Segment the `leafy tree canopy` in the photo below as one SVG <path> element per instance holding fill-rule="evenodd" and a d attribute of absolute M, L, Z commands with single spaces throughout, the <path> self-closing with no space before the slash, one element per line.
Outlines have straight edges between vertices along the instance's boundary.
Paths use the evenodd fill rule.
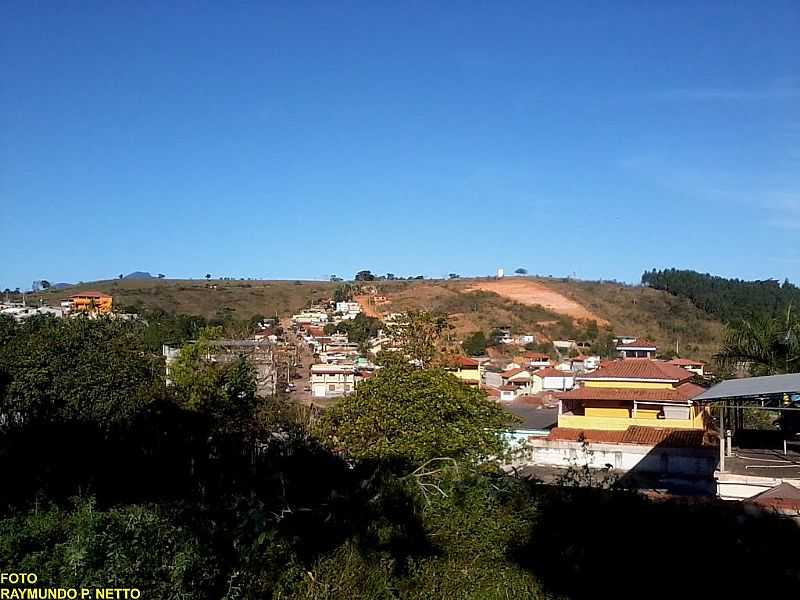
<path fill-rule="evenodd" d="M 466 337 L 462 344 L 462 347 L 466 354 L 473 356 L 480 356 L 486 354 L 487 343 L 487 339 L 485 335 L 482 331 L 475 332 Z"/>
<path fill-rule="evenodd" d="M 107 318 L 92 319 L 86 318 L 56 319 L 49 317 L 36 317 L 15 325 L 5 324 L 1 329 L 9 340 L 0 347 L 0 368 L 7 380 L 0 402 L 0 414 L 9 415 L 9 423 L 77 421 L 93 423 L 103 427 L 129 419 L 163 390 L 163 368 L 161 358 L 149 353 L 143 335 L 145 326 L 141 322 Z"/>
<path fill-rule="evenodd" d="M 403 314 L 395 320 L 393 324 L 387 327 L 388 333 L 393 339 L 400 355 L 423 368 L 446 363 L 448 358 L 458 351 L 451 337 L 452 326 L 450 325 L 446 314 L 423 311 L 410 311 Z"/>
<path fill-rule="evenodd" d="M 759 316 L 746 320 L 737 321 L 729 325 L 723 345 L 715 358 L 723 369 L 731 369 L 741 365 L 746 365 L 752 375 L 768 375 L 800 372 L 800 319 L 796 318 L 797 313 L 791 307 L 780 317 Z"/>
<path fill-rule="evenodd" d="M 451 374 L 439 369 L 424 370 L 398 366 L 382 369 L 372 378 L 361 383 L 358 389 L 324 414 L 321 423 L 322 434 L 353 458 L 393 461 L 419 465 L 433 459 L 445 457 L 474 463 L 483 458 L 501 454 L 505 448 L 503 433 L 513 422 L 513 417 L 479 390 L 468 387 Z"/>
<path fill-rule="evenodd" d="M 763 314 L 775 316 L 784 312 L 788 306 L 800 307 L 800 289 L 787 280 L 782 284 L 775 280 L 749 281 L 719 277 L 688 270 L 668 269 L 658 271 L 654 269 L 642 274 L 642 283 L 656 289 L 664 290 L 676 296 L 687 298 L 699 308 L 727 322 Z"/>

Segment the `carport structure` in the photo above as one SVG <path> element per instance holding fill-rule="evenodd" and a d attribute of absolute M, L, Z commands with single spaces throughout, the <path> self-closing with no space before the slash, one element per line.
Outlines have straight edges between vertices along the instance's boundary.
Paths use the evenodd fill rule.
<path fill-rule="evenodd" d="M 800 373 L 728 380 L 713 386 L 692 400 L 714 408 L 720 433 L 719 472 L 759 477 L 800 479 Z M 761 432 L 748 438 L 744 425 L 746 411 L 763 411 L 780 415 L 781 431 Z M 734 452 L 734 440 L 740 444 Z"/>

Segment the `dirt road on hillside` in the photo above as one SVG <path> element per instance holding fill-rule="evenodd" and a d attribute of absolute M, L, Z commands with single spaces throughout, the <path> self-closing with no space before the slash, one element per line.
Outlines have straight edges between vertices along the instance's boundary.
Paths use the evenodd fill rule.
<path fill-rule="evenodd" d="M 500 280 L 479 281 L 467 287 L 467 291 L 485 291 L 492 292 L 522 304 L 531 305 L 539 305 L 551 311 L 578 319 L 596 320 L 599 326 L 609 323 L 604 319 L 599 317 L 580 304 L 549 288 L 541 282 L 528 279 L 502 279 Z"/>
<path fill-rule="evenodd" d="M 376 310 L 375 306 L 370 303 L 370 296 L 366 295 L 357 295 L 352 298 L 361 305 L 362 312 L 364 312 L 366 316 L 371 317 L 380 318 L 381 314 Z"/>

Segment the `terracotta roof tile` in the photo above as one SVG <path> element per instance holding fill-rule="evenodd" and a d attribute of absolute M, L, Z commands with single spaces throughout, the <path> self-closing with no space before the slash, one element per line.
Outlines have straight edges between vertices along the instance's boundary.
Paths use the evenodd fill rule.
<path fill-rule="evenodd" d="M 553 441 L 578 441 L 582 439 L 588 442 L 641 445 L 667 447 L 700 447 L 703 443 L 703 431 L 639 426 L 630 426 L 623 431 L 587 430 L 555 427 L 551 430 L 547 439 Z"/>
<path fill-rule="evenodd" d="M 456 365 L 463 368 L 465 367 L 470 368 L 474 367 L 478 367 L 480 363 L 476 360 L 465 356 L 458 356 L 455 361 Z"/>
<path fill-rule="evenodd" d="M 782 483 L 749 499 L 749 502 L 762 506 L 778 509 L 791 510 L 795 511 L 800 510 L 800 490 L 788 483 L 782 481 Z"/>
<path fill-rule="evenodd" d="M 582 439 L 588 442 L 605 443 L 621 443 L 625 431 L 588 430 L 554 427 L 547 436 L 547 440 L 554 441 L 579 441 Z"/>
<path fill-rule="evenodd" d="M 510 369 L 512 370 L 502 371 L 501 375 L 503 379 L 507 379 L 515 376 L 526 371 L 526 369 L 520 368 Z"/>
<path fill-rule="evenodd" d="M 550 367 L 545 367 L 532 373 L 533 376 L 543 377 L 574 377 L 574 373 L 567 371 L 561 371 L 557 369 Z"/>
<path fill-rule="evenodd" d="M 670 402 L 684 404 L 704 391 L 703 387 L 690 383 L 684 383 L 674 388 L 666 389 L 607 388 L 595 387 L 581 387 L 558 395 L 562 400 L 586 400 L 656 402 Z"/>
<path fill-rule="evenodd" d="M 617 349 L 642 348 L 651 348 L 656 349 L 655 343 L 648 340 L 640 339 L 636 339 L 630 342 L 624 342 L 617 345 Z"/>
<path fill-rule="evenodd" d="M 698 360 L 687 359 L 681 358 L 676 358 L 669 361 L 670 364 L 683 367 L 684 366 L 703 366 L 706 364 L 702 361 Z"/>
<path fill-rule="evenodd" d="M 605 364 L 591 373 L 578 379 L 640 379 L 651 380 L 684 381 L 691 378 L 692 374 L 682 368 L 667 362 L 641 358 L 631 358 L 627 359 L 619 359 Z"/>
<path fill-rule="evenodd" d="M 86 292 L 77 293 L 70 296 L 70 298 L 79 298 L 83 297 L 94 298 L 113 298 L 108 294 L 96 291 L 84 291 Z"/>
<path fill-rule="evenodd" d="M 630 444 L 667 447 L 699 447 L 703 445 L 704 430 L 677 429 L 631 425 L 625 431 L 622 440 L 622 444 Z"/>

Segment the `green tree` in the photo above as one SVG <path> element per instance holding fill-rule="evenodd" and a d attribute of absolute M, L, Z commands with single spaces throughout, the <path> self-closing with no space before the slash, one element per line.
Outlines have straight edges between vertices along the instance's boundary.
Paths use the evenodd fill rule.
<path fill-rule="evenodd" d="M 23 423 L 30 425 L 39 422 L 55 423 L 70 421 L 93 423 L 102 428 L 126 421 L 163 393 L 164 377 L 161 358 L 149 353 L 144 337 L 145 324 L 138 322 L 106 318 L 92 319 L 85 318 L 63 319 L 36 317 L 18 325 L 0 352 L 0 370 L 5 371 L 7 379 L 5 391 L 0 399 L 0 413 L 9 416 L 8 423 Z"/>
<path fill-rule="evenodd" d="M 207 327 L 202 331 L 198 340 L 185 346 L 171 368 L 170 377 L 174 385 L 179 404 L 189 410 L 205 414 L 214 419 L 224 430 L 236 430 L 241 428 L 254 413 L 256 402 L 256 385 L 254 369 L 245 357 L 237 357 L 229 361 L 215 360 L 217 352 L 213 342 L 221 337 L 222 331 L 220 327 Z"/>
<path fill-rule="evenodd" d="M 748 365 L 751 375 L 767 375 L 800 372 L 800 322 L 789 306 L 781 317 L 758 316 L 747 320 L 737 321 L 729 325 L 722 347 L 715 357 L 721 368 L 725 370 L 735 368 L 739 365 Z"/>
<path fill-rule="evenodd" d="M 120 583 L 112 587 L 135 587 L 140 589 L 142 598 L 208 598 L 213 596 L 213 585 L 218 573 L 218 560 L 208 554 L 208 546 L 192 535 L 185 526 L 173 523 L 160 509 L 135 506 L 114 508 L 106 511 L 95 509 L 94 502 L 82 501 L 71 511 L 52 509 L 0 519 L 0 564 L 17 566 L 37 575 L 41 587 L 77 588 L 94 585 L 103 586 Z"/>
<path fill-rule="evenodd" d="M 418 366 L 425 368 L 442 363 L 444 359 L 455 353 L 454 345 L 449 336 L 452 329 L 446 314 L 423 311 L 409 311 L 397 318 L 393 324 L 387 327 L 388 333 L 393 339 L 400 354 Z"/>
<path fill-rule="evenodd" d="M 355 277 L 355 281 L 375 281 L 375 276 L 368 270 L 363 270 L 356 273 Z"/>
<path fill-rule="evenodd" d="M 323 415 L 320 426 L 321 433 L 335 446 L 341 448 L 352 458 L 395 461 L 418 465 L 437 458 L 446 458 L 473 463 L 488 457 L 499 455 L 506 449 L 503 434 L 513 422 L 513 417 L 481 391 L 465 385 L 451 374 L 439 369 L 426 370 L 395 366 L 382 369 L 372 378 L 361 383 L 354 394 L 347 396 Z"/>
<path fill-rule="evenodd" d="M 485 334 L 481 331 L 473 333 L 466 337 L 462 344 L 463 349 L 469 356 L 480 356 L 485 354 L 487 346 L 487 340 Z"/>
<path fill-rule="evenodd" d="M 354 290 L 353 286 L 346 284 L 339 285 L 334 291 L 333 298 L 334 302 L 347 302 L 352 300 L 353 296 Z"/>
<path fill-rule="evenodd" d="M 526 275 L 528 274 L 528 270 L 526 268 L 522 267 L 515 269 L 515 274 L 522 275 Z"/>
<path fill-rule="evenodd" d="M 383 326 L 382 322 L 378 319 L 374 317 L 368 317 L 363 312 L 357 314 L 355 318 L 350 320 L 344 320 L 327 330 L 328 331 L 343 333 L 347 334 L 349 342 L 358 344 L 364 347 L 370 338 L 376 337 L 378 332 Z M 326 335 L 331 335 L 327 332 Z"/>

